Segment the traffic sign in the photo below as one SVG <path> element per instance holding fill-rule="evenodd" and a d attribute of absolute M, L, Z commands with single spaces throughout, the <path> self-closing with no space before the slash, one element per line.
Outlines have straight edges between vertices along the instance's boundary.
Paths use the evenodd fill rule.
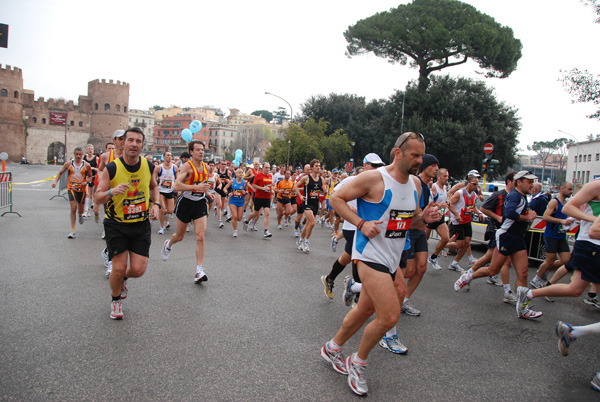
<path fill-rule="evenodd" d="M 487 154 L 491 154 L 493 152 L 494 148 L 493 144 L 491 143 L 486 143 L 484 146 L 484 152 Z"/>

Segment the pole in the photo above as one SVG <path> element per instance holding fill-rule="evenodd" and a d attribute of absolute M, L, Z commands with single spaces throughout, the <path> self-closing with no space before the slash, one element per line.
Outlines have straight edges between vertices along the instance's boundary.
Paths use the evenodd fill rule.
<path fill-rule="evenodd" d="M 405 101 L 405 92 L 403 93 L 402 110 L 401 125 L 401 129 L 400 133 L 404 133 L 403 128 L 404 117 Z"/>
<path fill-rule="evenodd" d="M 68 112 L 66 112 L 65 115 L 65 145 L 64 158 L 64 162 L 66 162 L 67 154 L 67 133 L 68 125 L 67 127 L 68 116 Z"/>
<path fill-rule="evenodd" d="M 283 98 L 279 96 L 269 92 L 265 92 L 265 94 L 274 96 L 282 100 L 287 103 L 290 108 L 290 122 L 293 121 L 293 112 L 291 104 L 286 100 Z"/>
<path fill-rule="evenodd" d="M 291 140 L 288 140 L 288 150 L 287 159 L 287 163 L 286 170 L 288 166 L 289 167 L 290 150 Z"/>

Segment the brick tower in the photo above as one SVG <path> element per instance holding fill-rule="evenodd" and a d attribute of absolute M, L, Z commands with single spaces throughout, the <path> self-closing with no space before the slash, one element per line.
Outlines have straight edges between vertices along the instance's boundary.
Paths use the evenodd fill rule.
<path fill-rule="evenodd" d="M 115 130 L 120 129 L 126 129 L 128 125 L 129 97 L 129 84 L 124 82 L 109 80 L 107 83 L 105 79 L 100 80 L 96 80 L 88 82 L 88 98 L 90 102 L 91 110 L 90 128 L 91 134 L 90 141 L 98 148 L 103 147 L 106 142 L 111 140 Z"/>
<path fill-rule="evenodd" d="M 25 156 L 25 125 L 23 119 L 23 105 L 22 101 L 23 91 L 23 83 L 22 70 L 18 67 L 13 68 L 7 64 L 4 68 L 0 64 L 0 152 L 6 152 L 9 156 L 9 160 L 16 162 L 23 156 Z"/>

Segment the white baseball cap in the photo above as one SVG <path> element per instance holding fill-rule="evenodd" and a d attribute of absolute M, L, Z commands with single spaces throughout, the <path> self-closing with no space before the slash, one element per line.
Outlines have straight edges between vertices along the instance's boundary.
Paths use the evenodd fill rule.
<path fill-rule="evenodd" d="M 365 157 L 363 161 L 363 164 L 380 165 L 382 166 L 385 165 L 384 163 L 378 155 L 374 153 L 370 153 L 365 156 Z"/>

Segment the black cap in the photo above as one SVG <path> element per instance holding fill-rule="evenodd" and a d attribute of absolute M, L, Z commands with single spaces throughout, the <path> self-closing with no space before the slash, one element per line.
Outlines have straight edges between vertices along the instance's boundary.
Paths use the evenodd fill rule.
<path fill-rule="evenodd" d="M 422 162 L 420 166 L 418 172 L 420 173 L 426 168 L 431 165 L 436 164 L 437 164 L 439 168 L 439 161 L 434 155 L 428 154 L 424 154 L 422 158 Z"/>

